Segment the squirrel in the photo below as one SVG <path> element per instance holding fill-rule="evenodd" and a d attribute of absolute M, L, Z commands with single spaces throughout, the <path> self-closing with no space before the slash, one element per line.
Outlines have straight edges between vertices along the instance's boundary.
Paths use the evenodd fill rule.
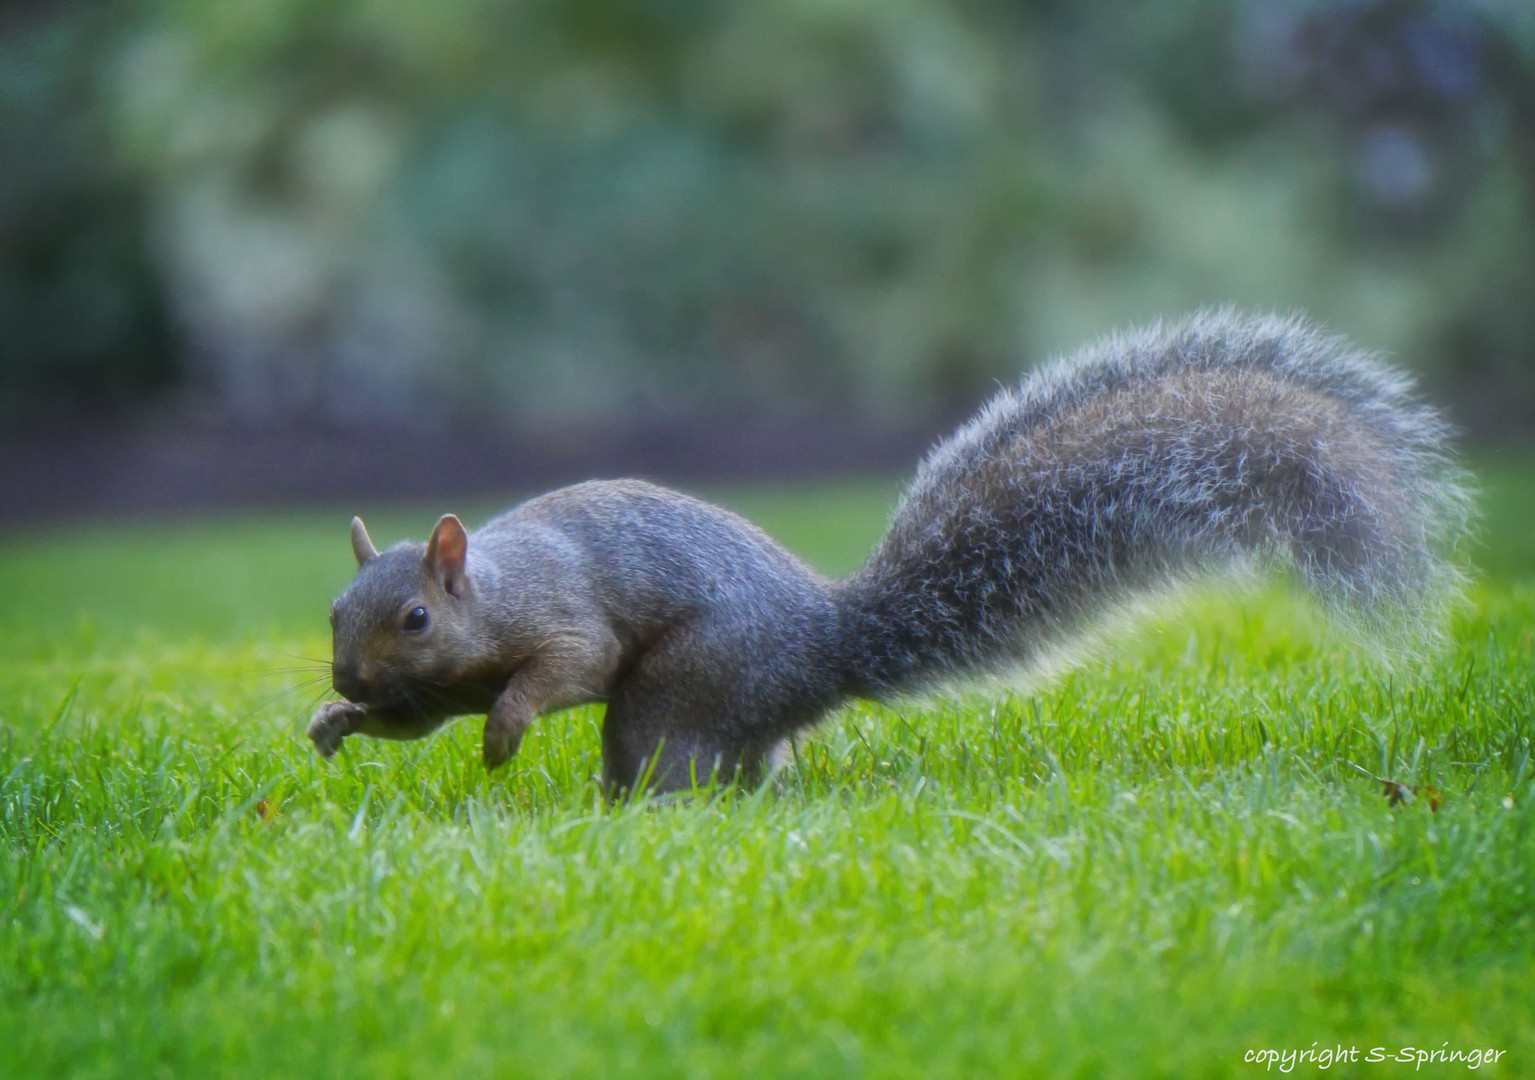
<path fill-rule="evenodd" d="M 350 527 L 358 575 L 332 605 L 334 689 L 345 699 L 320 706 L 307 733 L 327 758 L 348 734 L 418 739 L 457 715 L 486 712 L 482 759 L 492 769 L 509 760 L 538 715 L 585 703 L 607 702 L 601 737 L 605 788 L 615 795 L 643 783 L 663 792 L 710 780 L 760 777 L 779 760 L 787 740 L 849 698 L 893 699 L 1027 666 L 1087 633 L 1109 612 L 1214 571 L 1283 565 L 1330 608 L 1368 630 L 1433 629 L 1464 580 L 1453 554 L 1469 523 L 1472 499 L 1443 415 L 1419 401 L 1409 377 L 1300 319 L 1217 311 L 1110 337 L 997 393 L 970 422 L 929 451 L 867 563 L 845 579 L 825 578 L 737 514 L 639 480 L 588 481 L 531 499 L 469 534 L 454 514 L 441 517 L 426 544 L 403 542 L 379 553 L 359 518 Z"/>

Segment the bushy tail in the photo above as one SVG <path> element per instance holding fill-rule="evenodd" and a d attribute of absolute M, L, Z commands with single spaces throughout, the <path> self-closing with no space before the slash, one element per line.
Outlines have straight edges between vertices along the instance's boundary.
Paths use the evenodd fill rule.
<path fill-rule="evenodd" d="M 1016 389 L 1004 391 L 925 459 L 879 546 L 864 567 L 838 586 L 845 689 L 878 697 L 1026 665 L 1065 643 L 1110 610 L 1202 573 L 1275 560 L 1289 563 L 1308 588 L 1341 614 L 1373 627 L 1432 629 L 1463 581 L 1451 554 L 1467 528 L 1471 499 L 1449 447 L 1450 428 L 1437 411 L 1416 401 L 1410 378 L 1300 320 L 1219 312 L 1114 337 L 1029 375 Z"/>

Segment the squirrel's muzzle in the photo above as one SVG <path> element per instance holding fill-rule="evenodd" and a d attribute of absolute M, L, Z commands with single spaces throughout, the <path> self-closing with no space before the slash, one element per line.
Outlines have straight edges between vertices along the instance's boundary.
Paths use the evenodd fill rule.
<path fill-rule="evenodd" d="M 358 666 L 354 664 L 337 662 L 332 667 L 332 682 L 334 690 L 347 700 L 360 703 L 366 698 L 368 691 L 368 683 L 362 676 Z"/>

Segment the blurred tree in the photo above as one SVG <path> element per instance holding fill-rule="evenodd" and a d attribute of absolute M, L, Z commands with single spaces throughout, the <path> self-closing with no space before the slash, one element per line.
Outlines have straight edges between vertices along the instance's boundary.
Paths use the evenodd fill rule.
<path fill-rule="evenodd" d="M 168 339 L 159 279 L 153 269 L 144 232 L 145 208 L 139 184 L 120 167 L 112 143 L 113 137 L 97 104 L 102 57 L 121 30 L 113 19 L 97 13 L 62 19 L 23 9 L 11 13 L 0 27 L 5 44 L 0 54 L 0 407 L 14 416 L 43 402 L 101 404 L 162 389 L 174 381 L 179 369 Z"/>
<path fill-rule="evenodd" d="M 0 377 L 9 394 L 146 393 L 174 378 L 228 412 L 275 421 L 304 417 L 365 424 L 480 414 L 513 419 L 641 411 L 816 409 L 888 415 L 967 403 L 1020 364 L 1120 323 L 1216 302 L 1303 308 L 1446 377 L 1469 371 L 1511 422 L 1531 406 L 1535 188 L 1531 21 L 1517 5 L 1418 0 L 1018 4 L 989 0 L 861 0 L 833 5 L 785 0 L 134 0 L 102 10 L 64 8 L 0 30 L 6 161 L 0 168 L 0 309 L 9 331 Z M 84 307 L 120 317 L 60 318 Z M 49 153 L 24 160 L 45 132 Z"/>

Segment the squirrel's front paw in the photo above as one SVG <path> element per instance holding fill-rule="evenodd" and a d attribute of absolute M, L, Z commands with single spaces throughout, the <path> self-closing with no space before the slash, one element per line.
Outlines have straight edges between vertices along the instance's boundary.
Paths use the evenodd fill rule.
<path fill-rule="evenodd" d="M 355 731 L 358 723 L 366 711 L 364 707 L 345 701 L 332 701 L 324 704 L 315 712 L 307 728 L 307 734 L 322 757 L 328 759 L 336 753 L 345 737 Z"/>
<path fill-rule="evenodd" d="M 487 721 L 483 738 L 483 759 L 486 770 L 492 771 L 503 765 L 515 755 L 520 747 L 524 732 L 522 727 L 509 724 L 497 723 L 492 719 Z"/>

